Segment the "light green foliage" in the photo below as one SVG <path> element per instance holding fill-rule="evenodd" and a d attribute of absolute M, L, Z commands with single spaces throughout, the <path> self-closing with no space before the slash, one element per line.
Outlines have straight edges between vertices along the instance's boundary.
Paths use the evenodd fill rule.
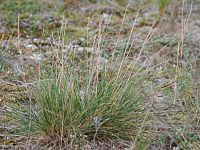
<path fill-rule="evenodd" d="M 33 16 L 34 16 L 41 11 L 43 6 L 39 5 L 40 4 L 36 1 L 26 0 L 11 0 L 3 1 L 5 0 L 0 0 L 0 8 L 1 12 L 7 16 L 11 24 L 12 23 L 17 23 L 17 21 L 18 13 L 23 19 L 23 17 L 27 18 L 31 17 L 33 20 Z"/>
<path fill-rule="evenodd" d="M 160 16 L 164 15 L 163 14 L 164 9 L 166 6 L 169 0 L 158 0 L 159 10 Z"/>
<path fill-rule="evenodd" d="M 1 0 L 0 3 L 1 3 L 0 7 L 1 5 L 1 10 L 6 11 L 8 13 L 23 13 L 30 12 L 34 13 L 39 11 L 40 9 L 40 7 L 37 7 L 37 1 L 25 0 L 14 0 L 16 1 L 8 0 L 7 1 Z"/>
<path fill-rule="evenodd" d="M 0 15 L 0 21 L 3 20 L 5 20 L 5 22 L 4 26 L 7 26 L 5 27 L 14 29 L 18 28 L 18 24 L 19 25 L 21 34 L 26 33 L 30 33 L 35 34 L 37 26 L 37 22 L 41 19 L 41 15 L 40 17 L 41 12 L 44 12 L 45 8 L 44 9 L 45 4 L 43 2 L 35 0 L 0 0 L 0 8 L 2 15 L 1 17 Z"/>

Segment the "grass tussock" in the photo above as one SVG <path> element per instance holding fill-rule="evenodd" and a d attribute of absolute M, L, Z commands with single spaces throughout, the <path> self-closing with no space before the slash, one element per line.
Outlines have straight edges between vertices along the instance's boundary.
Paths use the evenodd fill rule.
<path fill-rule="evenodd" d="M 40 82 L 34 91 L 36 102 L 17 116 L 20 129 L 24 134 L 39 135 L 43 135 L 52 141 L 68 141 L 77 140 L 81 138 L 86 138 L 90 140 L 95 140 L 107 138 L 112 138 L 128 140 L 134 139 L 145 120 L 146 112 L 144 109 L 145 105 L 144 97 L 141 91 L 142 87 L 142 78 L 138 78 L 137 76 L 120 75 L 116 72 L 111 75 L 106 67 L 98 73 L 98 77 L 95 77 L 96 73 L 86 76 L 81 76 L 76 73 L 71 73 L 75 71 L 70 71 L 70 73 L 66 73 L 56 79 L 42 80 Z"/>

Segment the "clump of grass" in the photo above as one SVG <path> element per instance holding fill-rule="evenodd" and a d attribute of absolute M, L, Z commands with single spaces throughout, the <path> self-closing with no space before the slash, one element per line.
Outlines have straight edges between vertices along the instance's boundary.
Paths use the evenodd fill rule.
<path fill-rule="evenodd" d="M 60 71 L 56 65 L 52 78 L 47 78 L 39 80 L 38 83 L 33 92 L 35 99 L 35 103 L 30 103 L 30 107 L 25 106 L 22 110 L 17 109 L 15 116 L 18 127 L 17 129 L 18 133 L 33 137 L 42 136 L 54 143 L 62 147 L 65 144 L 69 144 L 71 149 L 82 139 L 86 139 L 94 142 L 111 138 L 126 140 L 130 142 L 132 141 L 136 144 L 144 126 L 149 113 L 145 108 L 145 98 L 143 92 L 143 88 L 146 74 L 136 69 L 136 63 L 131 62 L 127 68 L 126 62 L 127 64 L 128 59 L 125 53 L 122 59 L 117 57 L 117 60 L 114 57 L 112 61 L 121 61 L 120 65 L 106 64 L 101 65 L 101 53 L 98 46 L 103 43 L 98 43 L 94 56 L 92 55 L 86 62 L 87 67 L 80 68 L 82 64 L 78 64 L 72 59 L 72 63 L 68 54 L 66 59 L 62 53 L 61 58 L 61 69 Z"/>
<path fill-rule="evenodd" d="M 36 98 L 36 102 L 30 108 L 26 109 L 19 115 L 17 115 L 20 131 L 26 134 L 37 135 L 44 135 L 54 141 L 71 141 L 74 139 L 79 139 L 85 136 L 90 140 L 94 140 L 108 138 L 120 138 L 129 140 L 135 136 L 142 123 L 144 120 L 146 113 L 144 109 L 144 98 L 141 92 L 142 78 L 138 78 L 137 76 L 120 76 L 117 72 L 110 74 L 108 69 L 104 68 L 96 78 L 94 74 L 88 76 L 82 75 L 82 76 L 72 72 L 64 74 L 60 77 L 56 79 L 50 79 L 47 81 L 41 81 L 34 92 Z"/>

